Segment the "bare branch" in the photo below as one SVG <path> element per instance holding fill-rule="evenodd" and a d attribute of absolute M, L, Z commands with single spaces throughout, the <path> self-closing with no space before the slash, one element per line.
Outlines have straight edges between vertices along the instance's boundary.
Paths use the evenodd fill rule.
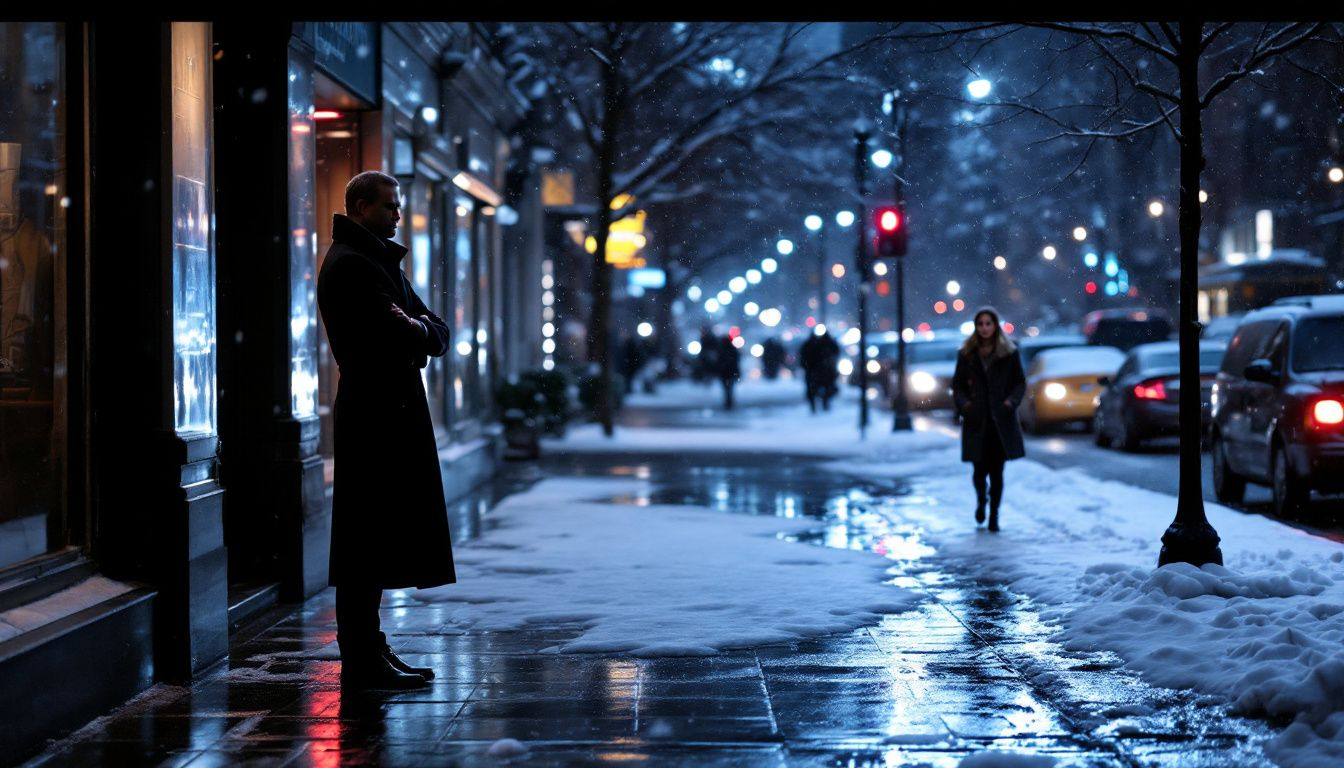
<path fill-rule="evenodd" d="M 1240 68 L 1224 74 L 1207 89 L 1199 101 L 1200 107 L 1205 108 L 1221 93 L 1238 81 L 1256 72 L 1262 64 L 1283 53 L 1293 50 L 1311 38 L 1325 24 L 1317 22 L 1308 26 L 1302 23 L 1295 23 L 1274 32 L 1266 38 L 1263 33 L 1270 25 L 1265 25 L 1256 47 Z M 1301 30 L 1294 34 L 1293 29 Z"/>

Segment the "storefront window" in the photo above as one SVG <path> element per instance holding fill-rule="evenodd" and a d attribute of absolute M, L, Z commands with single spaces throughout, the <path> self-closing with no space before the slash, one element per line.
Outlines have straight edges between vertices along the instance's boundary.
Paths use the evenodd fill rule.
<path fill-rule="evenodd" d="M 492 290 L 493 281 L 490 272 L 490 264 L 493 251 L 490 245 L 490 217 L 483 214 L 478 206 L 475 219 L 475 254 L 477 287 L 476 362 L 478 391 L 476 408 L 478 416 L 485 416 L 491 402 L 490 381 L 490 353 L 497 341 L 491 337 L 493 310 Z"/>
<path fill-rule="evenodd" d="M 211 161 L 210 25 L 205 22 L 173 22 L 172 27 L 172 150 L 174 375 L 175 428 L 180 432 L 214 432 L 216 428 L 216 362 L 215 279 Z"/>
<path fill-rule="evenodd" d="M 57 301 L 66 258 L 65 210 L 69 203 L 65 195 L 65 133 L 64 34 L 60 23 L 0 23 L 0 568 L 40 554 L 64 543 L 49 536 L 50 523 L 63 515 L 58 468 L 64 461 L 57 414 L 65 413 L 63 390 L 56 371 L 64 369 L 65 330 L 62 303 Z"/>
<path fill-rule="evenodd" d="M 314 208 L 315 124 L 313 118 L 313 86 L 310 60 L 306 62 L 298 58 L 301 54 L 291 47 L 289 67 L 289 98 L 288 103 L 290 134 L 289 190 L 290 254 L 290 334 L 292 415 L 296 418 L 312 416 L 317 413 L 318 376 L 316 350 L 317 330 L 315 264 L 318 243 Z"/>
<path fill-rule="evenodd" d="M 455 198 L 455 229 L 453 287 L 454 309 L 452 323 L 452 375 L 454 422 L 458 424 L 477 415 L 479 368 L 476 364 L 476 340 L 477 312 L 476 289 L 477 269 L 473 245 L 473 229 L 474 201 L 469 197 L 460 195 Z"/>

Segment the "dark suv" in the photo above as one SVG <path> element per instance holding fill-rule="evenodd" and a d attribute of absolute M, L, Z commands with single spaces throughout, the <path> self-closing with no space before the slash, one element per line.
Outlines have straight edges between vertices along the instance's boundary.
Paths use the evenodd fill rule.
<path fill-rule="evenodd" d="M 1248 314 L 1233 336 L 1213 386 L 1211 447 L 1215 495 L 1221 502 L 1240 503 L 1247 481 L 1272 486 L 1275 514 L 1291 517 L 1305 509 L 1311 491 L 1344 492 L 1344 296 L 1290 297 Z"/>

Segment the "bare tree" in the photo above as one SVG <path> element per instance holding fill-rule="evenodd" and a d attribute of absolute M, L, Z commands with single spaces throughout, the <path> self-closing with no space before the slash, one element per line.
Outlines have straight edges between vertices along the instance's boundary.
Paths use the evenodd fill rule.
<path fill-rule="evenodd" d="M 639 209 L 702 195 L 718 181 L 680 173 L 716 147 L 750 134 L 802 123 L 807 114 L 799 104 L 822 83 L 845 83 L 839 63 L 876 40 L 837 50 L 818 49 L 810 40 L 811 24 L 649 23 L 609 22 L 518 25 L 505 25 L 495 32 L 502 57 L 534 82 L 521 90 L 535 99 L 551 98 L 558 112 L 555 128 L 578 139 L 575 145 L 556 140 L 573 161 L 590 168 L 591 196 L 595 204 L 592 309 L 588 330 L 589 358 L 601 367 L 597 415 L 607 436 L 613 434 L 612 357 L 609 347 L 613 268 L 604 259 L 611 223 Z"/>
<path fill-rule="evenodd" d="M 1086 143 L 1131 137 L 1153 130 L 1168 129 L 1178 143 L 1180 161 L 1179 226 L 1180 300 L 1179 323 L 1181 389 L 1187 392 L 1199 392 L 1198 325 L 1196 310 L 1200 213 L 1200 174 L 1205 167 L 1202 118 L 1205 109 L 1233 86 L 1284 60 L 1310 70 L 1290 55 L 1315 44 L 1340 45 L 1338 30 L 1323 23 L 1209 23 L 1189 19 L 1178 23 L 1032 23 L 1030 27 L 1051 30 L 1076 38 L 1088 46 L 1111 79 L 1109 101 L 1088 105 L 1042 106 L 1040 98 L 998 101 L 999 105 L 1043 118 L 1055 127 L 1055 138 L 1072 137 Z M 1198 565 L 1223 562 L 1217 533 L 1208 522 L 1203 505 L 1200 446 L 1201 414 L 1198 398 L 1181 398 L 1179 419 L 1182 436 L 1176 517 L 1164 534 L 1159 564 L 1186 562 Z M 971 45 L 993 44 L 1006 37 L 1001 28 L 967 25 L 943 30 Z M 1080 109 L 1092 118 L 1087 122 L 1077 119 Z"/>

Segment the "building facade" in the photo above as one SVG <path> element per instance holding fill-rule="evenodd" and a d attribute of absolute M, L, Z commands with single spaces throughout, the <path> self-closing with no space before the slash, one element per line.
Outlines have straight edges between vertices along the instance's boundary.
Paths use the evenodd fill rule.
<path fill-rule="evenodd" d="M 528 148 L 510 141 L 524 106 L 473 24 L 262 21 L 238 23 L 176 22 L 104 29 L 100 24 L 0 22 L 0 275 L 0 676 L 6 689 L 0 754 L 25 755 L 159 681 L 185 681 L 226 658 L 230 634 L 250 615 L 278 601 L 299 602 L 326 587 L 332 477 L 331 408 L 340 381 L 316 306 L 316 280 L 348 179 L 363 170 L 382 170 L 399 178 L 404 206 L 399 240 L 410 249 L 404 267 L 419 296 L 451 325 L 454 348 L 424 369 L 447 494 L 460 495 L 493 474 L 500 452 L 493 393 L 499 380 L 541 363 L 541 210 Z"/>

